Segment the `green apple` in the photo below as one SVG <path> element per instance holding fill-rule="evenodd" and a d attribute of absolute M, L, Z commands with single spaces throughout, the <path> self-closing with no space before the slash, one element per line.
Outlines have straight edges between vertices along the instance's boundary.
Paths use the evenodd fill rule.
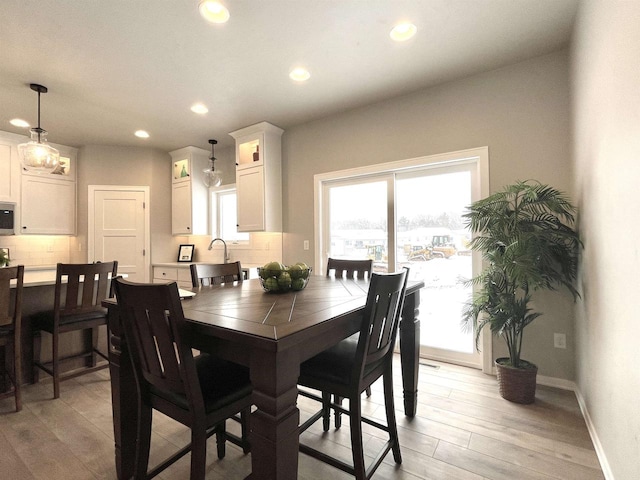
<path fill-rule="evenodd" d="M 271 276 L 277 277 L 285 268 L 280 262 L 274 261 L 275 262 L 270 262 L 266 264 L 262 267 L 260 271 L 260 275 L 263 279 L 267 279 Z"/>
<path fill-rule="evenodd" d="M 295 264 L 300 267 L 302 270 L 301 278 L 306 279 L 307 279 L 309 275 L 310 269 L 306 264 L 302 262 L 299 262 Z"/>
<path fill-rule="evenodd" d="M 303 272 L 303 267 L 300 265 L 296 264 L 289 267 L 288 270 L 293 280 L 297 279 L 302 278 Z"/>
<path fill-rule="evenodd" d="M 292 279 L 291 275 L 287 272 L 285 271 L 280 274 L 277 279 L 277 282 L 281 290 L 287 290 L 291 287 L 292 283 Z"/>
<path fill-rule="evenodd" d="M 269 291 L 275 292 L 279 291 L 279 287 L 277 279 L 273 277 L 268 277 L 264 282 L 264 287 Z"/>
<path fill-rule="evenodd" d="M 291 288 L 294 290 L 302 290 L 305 286 L 305 279 L 301 278 L 297 278 L 293 280 L 292 281 Z"/>

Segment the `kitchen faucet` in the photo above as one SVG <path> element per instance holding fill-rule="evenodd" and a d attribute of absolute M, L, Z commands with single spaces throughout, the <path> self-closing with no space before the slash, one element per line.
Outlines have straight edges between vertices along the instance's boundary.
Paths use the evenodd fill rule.
<path fill-rule="evenodd" d="M 224 246 L 224 264 L 228 263 L 229 257 L 228 258 L 227 246 L 226 242 L 221 238 L 214 238 L 210 243 L 208 247 L 208 250 L 212 250 L 212 245 L 213 247 L 214 242 L 218 241 L 218 240 L 222 242 Z"/>

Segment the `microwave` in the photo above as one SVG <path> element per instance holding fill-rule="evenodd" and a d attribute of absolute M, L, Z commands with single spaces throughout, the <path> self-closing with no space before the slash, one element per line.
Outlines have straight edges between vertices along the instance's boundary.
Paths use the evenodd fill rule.
<path fill-rule="evenodd" d="M 15 221 L 15 203 L 0 203 L 0 235 L 14 235 L 15 233 L 14 227 Z"/>

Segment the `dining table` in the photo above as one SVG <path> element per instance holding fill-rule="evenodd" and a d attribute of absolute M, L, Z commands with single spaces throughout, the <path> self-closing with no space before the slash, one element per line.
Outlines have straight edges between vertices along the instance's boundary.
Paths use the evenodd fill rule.
<path fill-rule="evenodd" d="M 247 480 L 289 480 L 297 478 L 300 416 L 297 406 L 297 382 L 302 362 L 359 331 L 369 285 L 368 280 L 312 276 L 304 290 L 281 293 L 265 292 L 259 279 L 196 288 L 182 300 L 183 311 L 189 327 L 189 340 L 194 349 L 213 354 L 248 367 L 253 390 L 252 399 L 254 405 L 250 435 L 252 471 Z M 120 480 L 132 478 L 135 471 L 136 436 L 138 391 L 130 356 L 120 323 L 117 301 L 110 298 L 102 303 L 108 309 L 110 374 L 114 430 L 116 474 Z M 409 279 L 399 327 L 399 343 L 405 416 L 415 416 L 417 405 L 420 326 L 418 311 L 422 281 Z"/>

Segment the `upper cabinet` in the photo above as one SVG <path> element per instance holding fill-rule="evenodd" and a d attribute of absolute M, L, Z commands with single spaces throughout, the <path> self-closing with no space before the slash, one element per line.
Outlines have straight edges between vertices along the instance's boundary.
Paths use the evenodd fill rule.
<path fill-rule="evenodd" d="M 76 167 L 77 149 L 58 145 L 54 145 L 60 152 L 60 164 L 52 173 L 38 173 L 21 168 L 21 191 L 20 214 L 21 224 L 20 233 L 25 234 L 52 235 L 76 235 Z"/>
<path fill-rule="evenodd" d="M 202 181 L 202 171 L 207 168 L 209 153 L 205 150 L 192 146 L 188 146 L 175 151 L 170 152 L 172 159 L 172 235 L 205 235 L 209 233 L 208 224 L 208 189 Z"/>
<path fill-rule="evenodd" d="M 4 132 L 0 132 L 0 201 L 14 203 L 18 203 L 20 199 L 19 186 L 20 188 L 20 163 L 18 156 L 16 145 L 24 141 L 24 137 Z"/>
<path fill-rule="evenodd" d="M 229 133 L 235 139 L 237 204 L 238 232 L 252 232 L 267 231 L 278 232 L 282 231 L 282 185 L 281 162 L 281 138 L 283 130 L 266 122 L 261 123 Z"/>

